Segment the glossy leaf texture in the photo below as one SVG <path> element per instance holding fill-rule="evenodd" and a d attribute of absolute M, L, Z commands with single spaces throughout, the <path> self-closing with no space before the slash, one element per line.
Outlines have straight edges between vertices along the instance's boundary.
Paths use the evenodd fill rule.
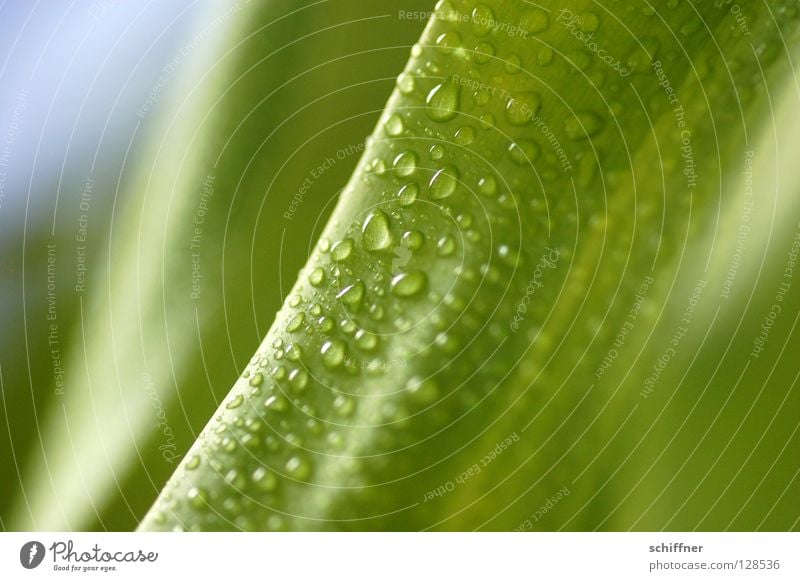
<path fill-rule="evenodd" d="M 791 381 L 761 381 L 776 404 L 757 418 L 741 407 L 763 396 L 738 387 L 765 359 L 750 356 L 752 336 L 740 336 L 736 347 L 708 337 L 732 326 L 752 305 L 756 320 L 769 311 L 794 240 L 796 176 L 791 165 L 793 116 L 778 124 L 798 96 L 791 51 L 797 39 L 798 8 L 792 1 L 748 4 L 746 31 L 725 2 L 573 2 L 568 9 L 555 2 L 445 0 L 439 3 L 311 256 L 258 350 L 171 479 L 140 528 L 146 530 L 560 529 L 721 528 L 749 525 L 782 529 L 797 527 L 798 510 L 785 493 L 797 488 L 791 413 L 799 403 Z M 797 343 L 791 319 L 797 293 L 786 298 L 782 347 L 771 351 L 772 365 L 786 365 L 784 350 Z M 738 254 L 740 278 L 729 275 L 747 203 L 748 246 Z M 745 485 L 765 474 L 752 452 L 764 443 L 770 466 L 760 484 Z M 763 485 L 773 490 L 774 506 L 750 503 Z M 759 168 L 759 204 L 747 178 Z M 763 301 L 751 301 L 759 284 Z"/>

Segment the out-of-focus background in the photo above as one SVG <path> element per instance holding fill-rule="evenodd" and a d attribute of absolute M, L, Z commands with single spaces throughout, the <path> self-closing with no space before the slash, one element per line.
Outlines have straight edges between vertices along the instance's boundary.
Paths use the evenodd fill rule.
<path fill-rule="evenodd" d="M 117 0 L 53 2 L 6 0 L 0 8 L 0 530 L 133 530 L 264 336 L 353 168 L 434 2 L 427 0 L 277 0 L 124 2 Z M 736 265 L 730 300 L 696 315 L 697 351 L 681 353 L 662 374 L 657 404 L 630 422 L 648 441 L 626 441 L 627 432 L 602 451 L 613 475 L 632 487 L 619 504 L 598 490 L 593 517 L 612 529 L 619 513 L 637 528 L 673 528 L 796 529 L 800 466 L 798 367 L 798 288 L 777 300 L 798 227 L 795 182 L 788 182 L 780 206 L 757 206 L 753 216 L 771 220 L 768 237 L 751 236 L 744 247 L 719 248 L 715 260 Z M 766 323 L 770 348 L 758 359 L 749 356 Z M 646 367 L 664 353 L 657 344 L 636 364 Z M 669 521 L 656 519 L 651 507 L 677 507 Z M 669 311 L 679 319 L 688 298 L 681 295 Z M 644 481 L 657 496 L 637 498 L 636 486 Z M 569 523 L 574 515 L 564 513 L 548 524 Z"/>

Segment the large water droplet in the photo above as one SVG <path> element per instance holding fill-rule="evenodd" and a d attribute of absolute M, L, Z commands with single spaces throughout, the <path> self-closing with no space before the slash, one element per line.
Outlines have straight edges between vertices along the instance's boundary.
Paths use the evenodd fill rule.
<path fill-rule="evenodd" d="M 333 339 L 335 340 L 326 341 L 322 346 L 321 351 L 323 363 L 329 368 L 335 368 L 340 366 L 344 361 L 346 354 L 346 345 L 342 340 Z"/>
<path fill-rule="evenodd" d="M 403 206 L 408 206 L 412 204 L 416 201 L 419 191 L 419 186 L 415 183 L 409 183 L 404 186 L 399 190 L 398 195 L 398 203 Z"/>
<path fill-rule="evenodd" d="M 365 284 L 360 280 L 357 281 L 347 286 L 339 292 L 335 297 L 338 298 L 346 305 L 355 310 L 360 308 L 365 292 Z"/>
<path fill-rule="evenodd" d="M 387 135 L 391 137 L 396 137 L 402 134 L 404 130 L 404 124 L 402 118 L 398 113 L 394 113 L 387 119 L 384 125 L 384 129 Z"/>
<path fill-rule="evenodd" d="M 448 197 L 453 194 L 457 186 L 458 172 L 454 166 L 448 165 L 435 173 L 430 182 L 430 194 L 433 199 L 442 199 Z"/>
<path fill-rule="evenodd" d="M 417 163 L 417 157 L 415 153 L 410 151 L 406 151 L 396 156 L 393 162 L 394 172 L 397 177 L 407 177 L 413 174 L 416 169 Z"/>
<path fill-rule="evenodd" d="M 459 108 L 460 94 L 460 87 L 451 76 L 446 81 L 433 88 L 429 93 L 426 100 L 427 106 L 427 112 L 430 118 L 435 121 L 442 122 L 447 121 L 455 117 Z"/>
<path fill-rule="evenodd" d="M 379 210 L 368 216 L 364 223 L 362 237 L 362 243 L 365 249 L 369 251 L 376 251 L 383 250 L 389 247 L 392 241 L 389 218 L 385 212 Z"/>

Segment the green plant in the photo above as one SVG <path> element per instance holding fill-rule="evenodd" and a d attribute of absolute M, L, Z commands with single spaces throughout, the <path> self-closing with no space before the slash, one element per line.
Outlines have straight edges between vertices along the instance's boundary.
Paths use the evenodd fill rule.
<path fill-rule="evenodd" d="M 649 366 L 622 365 L 655 354 L 688 362 L 704 338 L 702 324 L 716 318 L 707 296 L 718 293 L 726 266 L 693 255 L 708 242 L 709 231 L 724 244 L 735 238 L 735 229 L 719 227 L 742 203 L 736 192 L 744 151 L 765 146 L 769 104 L 759 87 L 766 82 L 776 96 L 793 87 L 782 34 L 796 35 L 797 11 L 789 2 L 752 5 L 747 36 L 725 4 L 677 2 L 655 7 L 613 2 L 609 9 L 583 1 L 561 12 L 557 3 L 443 1 L 420 40 L 331 219 L 263 343 L 142 524 L 142 529 L 321 529 L 518 528 L 558 490 L 572 506 L 570 519 L 543 514 L 542 526 L 584 529 L 639 526 L 646 511 L 663 524 L 674 504 L 629 514 L 619 509 L 631 491 L 613 477 L 620 468 L 605 456 L 640 450 L 614 441 L 620 430 L 668 412 L 675 419 L 687 412 L 678 406 L 648 411 L 639 403 L 663 391 L 670 371 L 665 363 L 654 380 Z M 636 324 L 618 339 L 634 303 Z M 598 494 L 615 509 L 597 510 Z M 734 93 L 736 106 L 714 106 Z M 649 456 L 638 454 L 633 461 L 646 469 Z M 665 301 L 675 291 L 687 300 Z M 607 361 L 615 340 L 617 356 Z"/>

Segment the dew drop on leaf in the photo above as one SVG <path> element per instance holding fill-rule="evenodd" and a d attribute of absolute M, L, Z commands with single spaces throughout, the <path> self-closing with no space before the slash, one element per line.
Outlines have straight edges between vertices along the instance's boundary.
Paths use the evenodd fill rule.
<path fill-rule="evenodd" d="M 373 252 L 386 249 L 390 246 L 392 241 L 389 218 L 385 212 L 379 210 L 369 215 L 364 223 L 362 231 L 362 244 L 366 250 Z"/>
<path fill-rule="evenodd" d="M 412 272 L 402 273 L 394 277 L 391 282 L 391 290 L 394 295 L 400 297 L 411 297 L 421 292 L 427 286 L 427 276 L 422 271 L 410 271 Z"/>
<path fill-rule="evenodd" d="M 349 238 L 346 238 L 334 244 L 331 250 L 332 259 L 337 262 L 343 261 L 349 258 L 352 252 L 354 245 L 353 240 Z"/>
<path fill-rule="evenodd" d="M 432 120 L 440 122 L 445 122 L 455 117 L 459 108 L 460 92 L 460 87 L 451 76 L 444 82 L 433 88 L 429 93 L 426 100 L 427 108 L 427 113 Z"/>
<path fill-rule="evenodd" d="M 396 156 L 393 162 L 393 166 L 396 177 L 407 177 L 411 175 L 416 171 L 417 163 L 417 157 L 415 153 L 410 151 L 406 151 Z"/>
<path fill-rule="evenodd" d="M 454 166 L 448 165 L 436 172 L 430 182 L 430 193 L 432 198 L 436 200 L 443 199 L 453 194 L 457 186 L 458 172 Z"/>

